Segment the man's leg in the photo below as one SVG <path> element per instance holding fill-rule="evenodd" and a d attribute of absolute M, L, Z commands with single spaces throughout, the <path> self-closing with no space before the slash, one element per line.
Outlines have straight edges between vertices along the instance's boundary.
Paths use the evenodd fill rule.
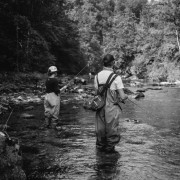
<path fill-rule="evenodd" d="M 57 96 L 56 99 L 56 104 L 53 108 L 53 112 L 51 120 L 52 120 L 51 122 L 51 126 L 54 130 L 55 129 L 58 123 L 59 118 L 60 104 L 60 96 Z"/>
<path fill-rule="evenodd" d="M 43 126 L 46 128 L 49 128 L 51 121 L 50 115 L 51 117 L 50 112 L 50 106 L 47 100 L 47 96 L 46 95 L 44 102 L 44 108 L 45 112 L 44 113 L 45 121 Z"/>
<path fill-rule="evenodd" d="M 96 145 L 97 149 L 102 151 L 105 150 L 106 140 L 106 129 L 105 124 L 104 113 L 104 109 L 101 110 L 96 113 L 95 125 L 96 135 Z"/>

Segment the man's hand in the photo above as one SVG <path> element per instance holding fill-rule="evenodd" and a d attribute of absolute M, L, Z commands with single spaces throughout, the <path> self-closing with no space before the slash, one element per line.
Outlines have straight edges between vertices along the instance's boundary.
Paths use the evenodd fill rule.
<path fill-rule="evenodd" d="M 60 89 L 60 92 L 62 92 L 69 86 L 66 85 L 64 86 Z"/>
<path fill-rule="evenodd" d="M 118 90 L 120 100 L 122 101 L 120 102 L 124 102 L 128 97 L 127 94 L 124 93 L 123 89 L 118 89 L 117 92 Z"/>
<path fill-rule="evenodd" d="M 125 93 L 123 99 L 120 97 L 119 96 L 119 101 L 124 104 L 125 104 L 125 102 L 128 98 L 128 97 Z"/>

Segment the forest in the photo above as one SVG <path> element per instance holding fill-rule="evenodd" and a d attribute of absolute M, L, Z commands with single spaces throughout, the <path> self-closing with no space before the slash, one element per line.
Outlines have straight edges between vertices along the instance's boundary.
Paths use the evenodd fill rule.
<path fill-rule="evenodd" d="M 180 47 L 179 43 L 180 21 L 180 4 L 179 0 L 160 0 L 158 1 L 138 0 L 50 0 L 1 0 L 0 5 L 0 70 L 1 74 L 5 72 L 20 72 L 27 73 L 31 72 L 46 73 L 49 65 L 56 65 L 62 74 L 77 74 L 83 67 L 87 67 L 83 73 L 91 72 L 96 73 L 101 67 L 101 60 L 104 55 L 108 53 L 114 55 L 116 62 L 116 69 L 121 71 L 121 75 L 136 75 L 138 78 L 159 81 L 171 81 L 180 80 Z"/>

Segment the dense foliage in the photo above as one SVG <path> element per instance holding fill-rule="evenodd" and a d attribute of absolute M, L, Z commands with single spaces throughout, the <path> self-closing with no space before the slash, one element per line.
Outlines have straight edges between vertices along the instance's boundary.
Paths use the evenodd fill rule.
<path fill-rule="evenodd" d="M 2 0 L 0 3 L 0 71 L 19 71 L 23 72 L 32 71 L 46 72 L 49 65 L 56 64 L 64 73 L 76 73 L 82 69 L 85 65 L 88 65 L 84 72 L 90 71 L 97 72 L 101 67 L 101 60 L 104 54 L 109 53 L 113 54 L 117 60 L 116 64 L 116 68 L 121 70 L 121 74 L 132 74 L 136 75 L 140 78 L 146 78 L 154 80 L 173 80 L 180 79 L 180 49 L 179 42 L 180 20 L 180 4 L 178 0 L 161 0 L 157 1 L 137 0 L 42 0 Z"/>
<path fill-rule="evenodd" d="M 35 71 L 46 72 L 49 65 L 55 64 L 61 67 L 61 70 L 69 71 L 71 72 L 75 71 L 78 66 L 82 66 L 85 64 L 81 60 L 81 54 L 79 50 L 79 44 L 77 34 L 77 28 L 75 25 L 75 23 L 68 19 L 65 13 L 65 8 L 64 0 L 11 0 L 7 1 L 3 0 L 0 3 L 0 62 L 1 64 L 0 69 L 5 71 L 9 70 L 22 71 Z M 73 64 L 71 68 L 69 68 L 69 64 Z M 75 62 L 76 64 L 78 64 L 74 67 Z M 77 62 L 78 60 L 79 64 Z"/>
<path fill-rule="evenodd" d="M 93 67 L 98 68 L 103 55 L 107 53 L 111 53 L 115 56 L 117 61 L 116 66 L 120 69 L 122 74 L 132 74 L 136 75 L 140 78 L 146 78 L 154 80 L 174 80 L 180 78 L 179 49 L 179 30 L 180 26 L 179 22 L 180 4 L 178 0 L 149 1 L 145 0 L 103 0 L 105 1 L 97 0 L 68 0 L 69 7 L 71 7 L 68 12 L 69 17 L 74 21 L 76 21 L 78 25 L 80 40 L 80 46 L 83 53 L 88 59 L 93 62 Z"/>

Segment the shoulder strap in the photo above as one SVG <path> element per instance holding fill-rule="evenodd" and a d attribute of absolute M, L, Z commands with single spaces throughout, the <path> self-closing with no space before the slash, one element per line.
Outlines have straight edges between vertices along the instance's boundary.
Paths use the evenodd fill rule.
<path fill-rule="evenodd" d="M 105 91 L 108 86 L 110 80 L 114 73 L 112 72 L 109 76 L 105 84 L 104 85 L 102 91 L 98 94 L 103 95 Z"/>
<path fill-rule="evenodd" d="M 97 73 L 96 78 L 98 86 L 99 88 L 99 84 L 98 75 Z"/>
<path fill-rule="evenodd" d="M 112 83 L 116 78 L 118 75 L 116 73 L 115 75 L 111 80 L 108 85 L 108 87 L 109 89 Z"/>
<path fill-rule="evenodd" d="M 115 74 L 107 86 L 107 88 L 111 88 L 110 87 L 112 83 L 118 75 L 116 74 Z M 106 98 L 107 96 L 107 90 L 105 96 Z"/>

